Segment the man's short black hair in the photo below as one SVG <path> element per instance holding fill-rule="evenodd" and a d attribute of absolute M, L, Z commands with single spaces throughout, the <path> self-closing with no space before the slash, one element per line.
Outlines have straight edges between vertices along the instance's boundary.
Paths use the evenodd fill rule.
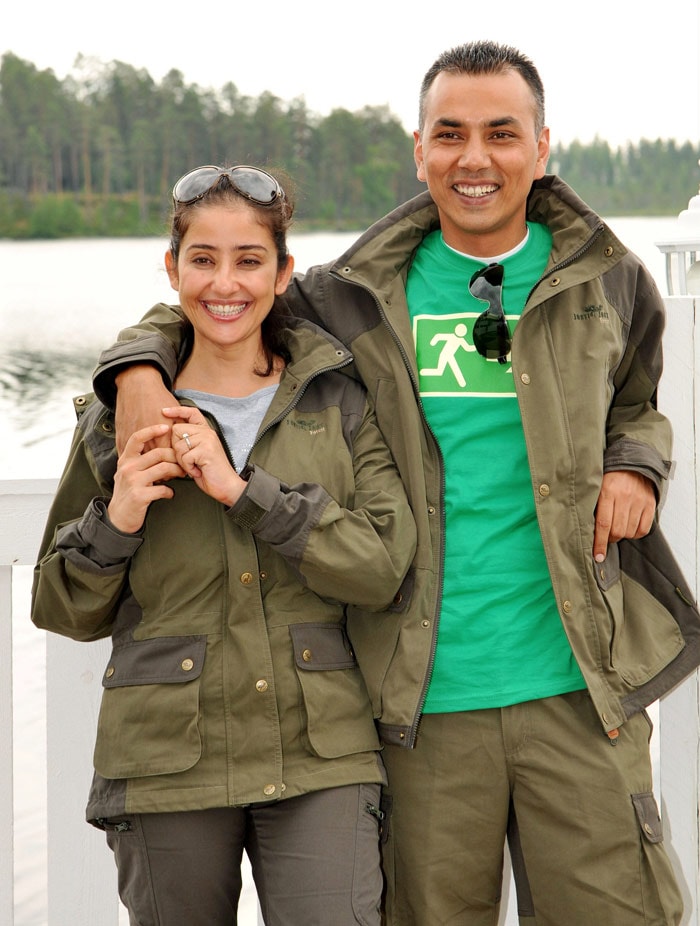
<path fill-rule="evenodd" d="M 514 47 L 489 41 L 478 41 L 454 47 L 442 53 L 426 73 L 421 86 L 419 98 L 419 130 L 423 130 L 426 97 L 431 86 L 438 74 L 442 72 L 471 75 L 497 74 L 512 70 L 519 72 L 532 91 L 535 105 L 535 132 L 538 137 L 545 124 L 544 97 L 544 88 L 539 74 L 533 62 Z"/>

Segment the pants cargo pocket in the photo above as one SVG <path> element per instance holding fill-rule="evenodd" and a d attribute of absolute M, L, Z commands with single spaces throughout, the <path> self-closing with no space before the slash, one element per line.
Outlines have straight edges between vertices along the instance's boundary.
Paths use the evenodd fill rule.
<path fill-rule="evenodd" d="M 380 810 L 381 814 L 380 821 L 380 843 L 383 844 L 387 842 L 390 833 L 391 819 L 391 814 L 393 802 L 392 796 L 386 793 L 383 788 L 380 801 Z"/>
<path fill-rule="evenodd" d="M 652 843 L 661 843 L 663 840 L 662 824 L 655 798 L 652 792 L 645 792 L 631 795 L 633 803 L 642 832 L 645 839 Z"/>
<path fill-rule="evenodd" d="M 105 830 L 107 843 L 114 854 L 118 872 L 118 891 L 122 902 L 129 912 L 131 926 L 161 926 L 161 922 L 158 914 L 147 851 L 138 815 L 130 817 L 121 816 L 108 819 L 101 818 L 94 822 L 101 828 Z"/>
<path fill-rule="evenodd" d="M 681 897 L 671 865 L 663 846 L 663 827 L 655 798 L 652 792 L 642 792 L 631 795 L 641 833 L 641 842 L 640 875 L 646 922 L 656 922 L 676 926 L 681 922 L 683 907 Z"/>

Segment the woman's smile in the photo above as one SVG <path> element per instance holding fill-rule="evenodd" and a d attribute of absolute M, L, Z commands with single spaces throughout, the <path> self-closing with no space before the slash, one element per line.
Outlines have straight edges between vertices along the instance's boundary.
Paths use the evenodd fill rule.
<path fill-rule="evenodd" d="M 249 301 L 230 303 L 220 303 L 206 302 L 202 301 L 201 304 L 208 313 L 218 319 L 226 320 L 238 318 L 250 305 Z"/>

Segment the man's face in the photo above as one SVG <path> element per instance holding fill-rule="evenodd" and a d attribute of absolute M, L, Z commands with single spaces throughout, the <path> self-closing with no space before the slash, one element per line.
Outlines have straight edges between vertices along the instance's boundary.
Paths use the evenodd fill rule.
<path fill-rule="evenodd" d="M 549 130 L 545 128 L 535 136 L 535 102 L 531 90 L 519 73 L 510 69 L 504 73 L 478 76 L 443 72 L 438 74 L 426 96 L 423 131 L 414 133 L 417 177 L 425 182 L 438 208 L 445 242 L 457 250 L 477 256 L 491 257 L 507 252 L 518 244 L 525 235 L 526 201 L 533 181 L 544 176 L 549 152 Z"/>

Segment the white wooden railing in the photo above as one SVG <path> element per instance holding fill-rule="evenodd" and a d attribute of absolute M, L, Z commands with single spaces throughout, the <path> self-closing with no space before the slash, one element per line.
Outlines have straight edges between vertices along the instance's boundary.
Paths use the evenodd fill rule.
<path fill-rule="evenodd" d="M 46 744 L 47 820 L 47 922 L 35 926 L 118 926 L 120 918 L 114 863 L 101 835 L 83 822 L 83 812 L 91 768 L 91 756 L 102 672 L 107 656 L 107 643 L 79 644 L 48 633 L 46 640 L 47 740 Z M 25 783 L 13 780 L 12 592 L 14 567 L 33 565 L 49 505 L 57 484 L 52 480 L 0 481 L 0 926 L 25 926 L 15 918 L 14 889 L 14 795 Z M 676 466 L 661 522 L 691 587 L 697 593 L 700 570 L 700 547 L 698 535 L 698 504 L 700 490 L 700 301 L 687 297 L 667 298 L 668 322 L 665 340 L 666 363 L 659 404 L 674 424 Z M 697 672 L 659 703 L 660 794 L 668 845 L 683 890 L 685 906 L 683 926 L 700 925 L 700 677 Z"/>

